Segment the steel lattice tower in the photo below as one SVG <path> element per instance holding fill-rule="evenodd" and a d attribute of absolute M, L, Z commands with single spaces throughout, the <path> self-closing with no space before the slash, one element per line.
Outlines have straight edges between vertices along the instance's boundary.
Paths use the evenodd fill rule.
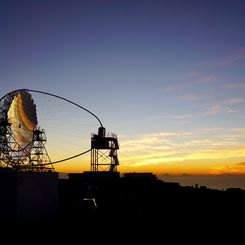
<path fill-rule="evenodd" d="M 92 134 L 91 141 L 91 171 L 96 172 L 100 171 L 104 171 L 117 172 L 117 167 L 119 163 L 117 152 L 119 148 L 118 139 L 117 140 L 117 135 L 113 134 L 110 134 L 106 135 L 106 130 L 104 127 L 100 127 L 98 131 L 98 134 Z"/>

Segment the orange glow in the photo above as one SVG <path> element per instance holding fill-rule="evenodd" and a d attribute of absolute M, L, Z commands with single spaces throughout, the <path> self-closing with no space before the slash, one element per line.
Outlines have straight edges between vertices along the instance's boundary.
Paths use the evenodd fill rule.
<path fill-rule="evenodd" d="M 206 175 L 229 174 L 245 174 L 245 166 L 240 166 L 237 162 L 231 163 L 229 165 L 216 162 L 212 163 L 208 162 L 197 162 L 199 161 L 191 162 L 180 161 L 178 162 L 170 162 L 162 164 L 148 165 L 139 166 L 124 164 L 124 162 L 121 158 L 121 162 L 118 167 L 118 171 L 122 173 L 129 172 L 152 172 L 155 174 L 167 174 L 165 173 L 176 175 L 188 174 L 199 175 Z M 71 162 L 63 163 L 55 166 L 56 171 L 63 172 L 79 172 L 88 171 L 90 168 L 90 163 L 89 159 L 79 161 L 78 159 Z"/>

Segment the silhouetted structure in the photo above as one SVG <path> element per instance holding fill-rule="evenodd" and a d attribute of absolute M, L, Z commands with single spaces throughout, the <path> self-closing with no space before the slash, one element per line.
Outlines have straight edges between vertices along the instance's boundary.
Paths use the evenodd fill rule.
<path fill-rule="evenodd" d="M 165 239 L 169 235 L 171 240 L 175 238 L 169 234 L 176 235 L 183 239 L 183 233 L 193 239 L 195 234 L 209 238 L 216 234 L 220 237 L 225 233 L 217 232 L 217 229 L 224 229 L 230 234 L 232 228 L 243 222 L 245 215 L 244 211 L 245 201 L 245 191 L 237 188 L 230 188 L 224 191 L 206 188 L 184 187 L 174 182 L 165 182 L 156 178 L 150 173 L 128 173 L 119 178 L 119 172 L 97 171 L 99 172 L 70 173 L 68 179 L 59 179 L 58 192 L 58 215 L 43 222 L 34 223 L 32 222 L 23 227 L 23 231 L 40 231 L 44 226 L 46 230 L 54 228 L 59 232 L 56 233 L 57 237 L 63 238 L 63 234 L 69 234 L 69 238 L 74 236 L 81 237 L 88 236 L 90 241 L 98 239 L 107 241 L 114 235 L 123 239 L 131 239 L 132 236 L 137 239 L 144 239 L 148 235 L 151 239 L 156 237 Z M 40 189 L 44 190 L 47 186 L 47 191 L 40 191 L 34 192 L 37 183 L 34 180 L 35 185 L 30 187 L 31 191 L 27 200 L 30 202 L 26 207 L 33 202 L 37 205 L 35 208 L 37 212 L 39 207 L 51 209 L 54 189 L 50 188 L 49 182 L 46 182 L 45 187 Z M 1 202 L 1 216 L 6 209 L 9 215 L 11 210 L 15 209 L 14 205 L 15 195 L 10 195 L 5 192 L 5 202 Z M 10 193 L 16 193 L 14 186 L 15 178 L 10 177 L 8 184 Z M 40 201 L 39 195 L 43 195 L 48 198 L 45 203 Z M 11 222 L 9 226 L 13 231 L 14 227 Z M 15 228 L 19 229 L 19 223 Z M 50 174 L 48 173 L 36 173 L 39 174 Z M 44 186 L 43 180 L 41 186 Z"/>
<path fill-rule="evenodd" d="M 51 220 L 49 219 L 54 218 L 57 213 L 58 209 L 58 173 L 52 172 L 44 173 L 46 172 L 16 172 L 11 169 L 4 169 L 6 168 L 0 170 L 0 201 L 0 215 L 2 224 L 17 224 L 25 222 L 37 222 Z"/>
<path fill-rule="evenodd" d="M 0 99 L 0 167 L 12 168 L 16 171 L 35 171 L 41 172 L 54 171 L 54 169 L 45 148 L 46 138 L 44 130 L 39 129 L 37 125 L 37 121 L 36 106 L 32 98 L 31 94 L 24 90 L 17 90 L 9 93 Z"/>
<path fill-rule="evenodd" d="M 97 172 L 98 171 L 103 171 L 108 170 L 111 172 L 117 171 L 117 167 L 119 163 L 117 152 L 119 148 L 118 140 L 116 134 L 110 134 L 106 135 L 106 129 L 103 127 L 99 127 L 97 136 L 96 134 L 92 134 L 91 141 L 91 171 Z"/>

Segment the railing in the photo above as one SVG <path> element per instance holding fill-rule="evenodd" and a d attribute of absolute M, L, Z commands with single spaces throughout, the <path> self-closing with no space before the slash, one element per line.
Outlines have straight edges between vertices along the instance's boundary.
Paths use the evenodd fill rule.
<path fill-rule="evenodd" d="M 117 136 L 115 133 L 109 132 L 110 133 L 106 133 L 105 137 L 108 137 L 115 138 L 116 140 Z M 95 137 L 94 136 L 99 134 L 95 133 L 91 133 L 91 137 Z"/>

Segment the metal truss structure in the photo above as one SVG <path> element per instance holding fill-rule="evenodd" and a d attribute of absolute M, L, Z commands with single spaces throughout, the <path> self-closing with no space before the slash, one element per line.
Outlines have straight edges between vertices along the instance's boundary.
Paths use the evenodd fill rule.
<path fill-rule="evenodd" d="M 13 134 L 11 129 L 11 125 L 8 121 L 8 111 L 11 103 L 13 99 L 19 92 L 15 92 L 10 94 L 0 101 L 0 168 L 11 169 L 15 171 L 24 171 L 43 172 L 54 171 L 53 165 L 52 165 L 48 154 L 45 147 L 46 140 L 46 136 L 44 130 L 38 129 L 33 129 L 33 138 L 31 142 L 27 145 L 23 147 L 18 143 Z M 31 151 L 27 150 L 28 147 L 31 147 Z"/>
<path fill-rule="evenodd" d="M 95 172 L 102 171 L 106 171 L 115 172 L 117 171 L 117 167 L 119 163 L 117 152 L 119 148 L 118 140 L 116 135 L 114 134 L 110 134 L 106 135 L 106 131 L 104 127 L 100 127 L 98 131 L 98 134 L 92 134 L 91 141 L 91 171 Z"/>

